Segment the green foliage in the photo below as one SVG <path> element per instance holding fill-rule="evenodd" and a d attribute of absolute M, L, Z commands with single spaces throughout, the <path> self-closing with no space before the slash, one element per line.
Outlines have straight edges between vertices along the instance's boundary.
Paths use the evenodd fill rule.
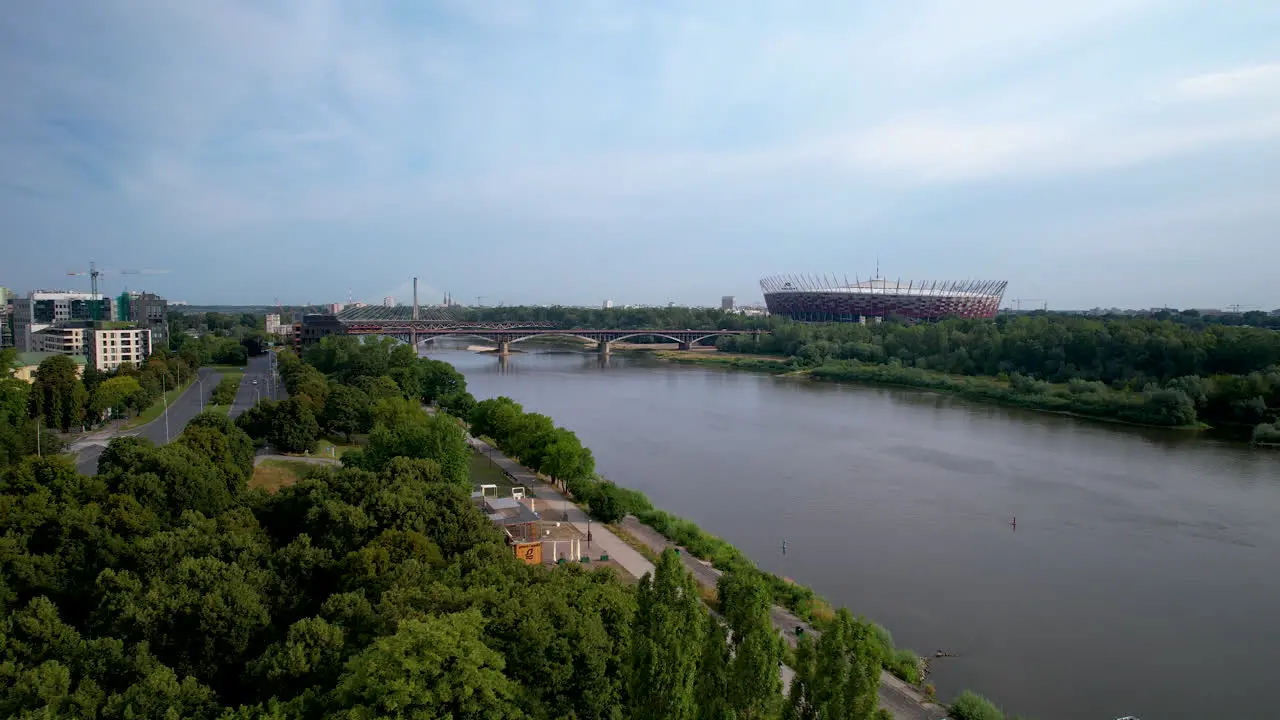
<path fill-rule="evenodd" d="M 443 717 L 477 720 L 522 717 L 515 701 L 516 688 L 504 677 L 505 662 L 500 654 L 486 646 L 482 639 L 483 620 L 475 610 L 469 612 L 405 620 L 394 634 L 380 639 L 349 662 L 337 686 L 337 702 L 347 708 L 336 716 L 356 720 L 371 720 L 388 717 L 407 718 Z"/>
<path fill-rule="evenodd" d="M 771 614 L 772 596 L 761 575 L 744 569 L 737 568 L 721 575 L 717 587 L 721 611 L 725 618 L 731 639 L 732 655 L 727 676 L 729 706 L 737 718 L 769 718 L 775 715 L 782 689 L 778 671 L 782 656 L 782 642 L 773 624 Z"/>
<path fill-rule="evenodd" d="M 870 624 L 854 618 L 847 610 L 841 609 L 834 620 L 824 631 L 815 646 L 808 638 L 802 638 L 796 652 L 795 676 L 784 713 L 785 718 L 870 720 L 876 716 L 881 667 L 881 652 Z"/>
<path fill-rule="evenodd" d="M 615 523 L 621 520 L 628 512 L 623 496 L 616 485 L 610 482 L 603 482 L 597 484 L 586 499 L 589 511 L 596 520 L 603 523 Z"/>
<path fill-rule="evenodd" d="M 274 409 L 267 438 L 272 446 L 282 451 L 298 453 L 311 450 L 319 434 L 320 428 L 312 409 L 312 405 L 305 396 L 290 398 L 274 405 Z"/>
<path fill-rule="evenodd" d="M 473 435 L 492 438 L 503 452 L 518 458 L 527 467 L 561 481 L 573 481 L 591 477 L 594 471 L 594 458 L 572 431 L 555 427 L 551 419 L 543 415 L 524 412 L 522 407 L 509 398 L 504 396 L 478 402 L 467 418 Z"/>
<path fill-rule="evenodd" d="M 105 379 L 98 383 L 91 396 L 90 407 L 90 414 L 96 418 L 102 417 L 110 410 L 114 411 L 117 415 L 125 413 L 131 408 L 137 407 L 145 393 L 136 377 L 128 376 L 118 376 Z"/>
<path fill-rule="evenodd" d="M 437 401 L 440 408 L 449 414 L 459 418 L 466 419 L 478 404 L 470 392 L 463 390 L 438 397 Z"/>
<path fill-rule="evenodd" d="M 951 716 L 958 720 L 1003 720 L 1004 714 L 991 702 L 985 698 L 971 691 L 965 690 L 953 700 L 948 709 Z"/>
<path fill-rule="evenodd" d="M 629 704 L 635 595 L 606 570 L 531 568 L 517 561 L 489 520 L 470 503 L 469 489 L 445 478 L 446 457 L 391 457 L 381 471 L 318 468 L 307 478 L 270 496 L 242 490 L 253 460 L 250 438 L 224 415 L 206 413 L 196 418 L 174 444 L 158 448 L 139 438 L 118 438 L 103 452 L 99 477 L 82 477 L 65 458 L 28 458 L 0 474 L 0 712 L 5 717 L 307 718 L 311 717 L 618 718 Z M 670 606 L 702 612 L 689 587 L 683 596 L 659 592 Z M 448 417 L 431 418 L 417 414 L 433 426 L 458 428 Z M 688 577 L 676 563 L 680 576 L 662 587 L 688 586 Z M 682 667 L 696 671 L 695 648 Z"/>
<path fill-rule="evenodd" d="M 1272 423 L 1268 424 L 1260 424 L 1255 427 L 1252 434 L 1252 442 L 1259 444 L 1280 444 L 1280 423 Z"/>
<path fill-rule="evenodd" d="M 684 720 L 694 718 L 697 706 L 692 692 L 702 647 L 702 634 L 706 629 L 702 608 L 695 584 L 673 549 L 663 551 L 653 573 L 641 578 L 638 588 L 632 644 L 630 689 L 631 701 L 630 717 L 636 720 Z"/>
<path fill-rule="evenodd" d="M 713 615 L 707 614 L 707 625 L 694 689 L 697 705 L 696 720 L 733 720 L 734 717 L 730 701 L 730 685 L 728 673 L 731 657 L 727 631 L 723 623 Z"/>
<path fill-rule="evenodd" d="M 50 427 L 54 427 L 66 432 L 84 421 L 89 398 L 88 393 L 78 375 L 77 364 L 67 355 L 54 355 L 42 361 L 34 374 L 29 401 L 29 413 L 32 418 L 41 418 Z"/>
<path fill-rule="evenodd" d="M 372 405 L 368 394 L 354 387 L 332 383 L 328 391 L 323 412 L 320 419 L 322 425 L 327 432 L 341 434 L 349 440 L 354 433 L 366 432 L 370 426 Z"/>
<path fill-rule="evenodd" d="M 466 442 L 466 433 L 454 420 L 443 414 L 431 415 L 413 406 L 411 414 L 403 415 L 393 423 L 387 424 L 380 420 L 371 432 L 363 452 L 345 454 L 343 464 L 377 471 L 384 468 L 396 457 L 433 459 L 439 465 L 444 479 L 470 489 L 470 449 Z M 383 410 L 396 407 L 389 400 L 379 404 Z M 412 406 L 411 401 L 402 401 Z"/>
<path fill-rule="evenodd" d="M 221 405 L 228 406 L 234 403 L 242 378 L 240 375 L 224 375 L 221 379 L 211 395 L 211 402 L 216 405 Z"/>
<path fill-rule="evenodd" d="M 770 319 L 768 336 L 722 338 L 718 344 L 722 350 L 782 355 L 819 378 L 897 384 L 943 390 L 978 399 L 1153 425 L 1188 426 L 1200 421 L 1250 426 L 1275 420 L 1280 408 L 1280 335 L 1274 331 L 1189 321 L 1189 316 L 1164 314 L 1159 318 L 1090 318 L 1063 315 L 1003 316 L 993 320 L 958 319 L 908 325 L 894 322 L 864 325 L 847 323 L 801 324 Z"/>

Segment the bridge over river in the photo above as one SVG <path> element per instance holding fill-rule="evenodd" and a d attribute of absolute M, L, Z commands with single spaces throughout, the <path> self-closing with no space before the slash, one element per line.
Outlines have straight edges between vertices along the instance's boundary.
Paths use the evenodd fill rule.
<path fill-rule="evenodd" d="M 593 343 L 601 354 L 609 354 L 612 343 L 635 338 L 660 338 L 678 344 L 684 351 L 703 341 L 726 336 L 759 335 L 761 331 L 755 330 L 635 328 L 615 329 L 587 328 L 562 328 L 547 322 L 483 322 L 460 319 L 452 312 L 416 307 L 378 307 L 364 306 L 345 310 L 337 315 L 307 315 L 302 324 L 300 345 L 310 345 L 328 335 L 378 335 L 398 338 L 413 345 L 443 337 L 474 337 L 494 343 L 500 355 L 510 353 L 511 345 L 538 337 L 565 337 Z"/>
<path fill-rule="evenodd" d="M 609 354 L 613 342 L 645 337 L 665 339 L 678 344 L 681 350 L 690 350 L 697 343 L 717 337 L 757 334 L 761 331 L 673 329 L 611 329 L 532 327 L 516 323 L 477 323 L 453 325 L 448 327 L 418 327 L 413 324 L 406 326 L 382 325 L 349 325 L 346 329 L 347 334 L 360 335 L 376 334 L 397 337 L 415 345 L 442 337 L 475 337 L 495 343 L 499 354 L 508 354 L 512 344 L 539 337 L 564 337 L 595 343 L 598 353 Z"/>

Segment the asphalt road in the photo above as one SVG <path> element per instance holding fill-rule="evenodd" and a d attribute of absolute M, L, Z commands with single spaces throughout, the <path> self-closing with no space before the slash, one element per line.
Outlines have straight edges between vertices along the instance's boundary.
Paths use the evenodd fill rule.
<path fill-rule="evenodd" d="M 267 354 L 262 356 L 251 358 L 246 365 L 244 375 L 235 398 L 229 412 L 230 417 L 234 419 L 256 404 L 259 399 L 270 399 L 282 400 L 288 397 L 282 382 L 277 376 L 276 382 L 271 383 L 271 374 L 274 367 L 274 356 Z"/>
<path fill-rule="evenodd" d="M 190 420 L 195 417 L 210 400 L 211 396 L 221 377 L 217 371 L 202 367 L 198 372 L 199 382 L 193 384 L 169 406 L 167 411 L 155 420 L 139 428 L 118 433 L 110 432 L 97 435 L 86 443 L 81 443 L 77 460 L 77 468 L 83 474 L 96 474 L 99 458 L 107 443 L 113 437 L 138 436 L 146 438 L 158 445 L 165 444 L 178 436 Z"/>

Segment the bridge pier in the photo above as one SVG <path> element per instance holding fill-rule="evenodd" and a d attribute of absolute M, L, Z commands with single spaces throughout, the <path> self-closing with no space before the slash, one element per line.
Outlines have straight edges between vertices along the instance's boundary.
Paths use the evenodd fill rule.
<path fill-rule="evenodd" d="M 678 347 L 678 349 L 682 351 L 689 351 L 693 349 L 693 343 L 686 341 L 680 341 Z"/>
<path fill-rule="evenodd" d="M 610 347 L 611 343 L 600 339 L 597 343 L 597 351 L 599 355 L 605 357 L 609 356 L 611 349 Z"/>
<path fill-rule="evenodd" d="M 504 338 L 497 341 L 497 354 L 504 357 L 510 354 L 510 341 Z"/>

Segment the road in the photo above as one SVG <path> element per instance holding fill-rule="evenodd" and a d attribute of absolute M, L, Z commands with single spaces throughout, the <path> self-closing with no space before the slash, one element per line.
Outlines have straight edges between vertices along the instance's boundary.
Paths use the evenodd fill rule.
<path fill-rule="evenodd" d="M 554 520 L 564 518 L 585 535 L 590 522 L 583 510 L 565 499 L 555 488 L 542 482 L 536 475 L 479 439 L 469 438 L 472 447 L 486 454 L 516 482 L 535 491 L 541 517 Z M 897 720 L 937 720 L 946 716 L 945 708 L 925 702 L 919 691 L 886 672 L 882 672 L 879 694 L 880 706 L 888 709 Z M 590 547 L 592 553 L 605 552 L 628 572 L 637 578 L 654 569 L 652 563 L 607 528 L 597 523 L 589 528 L 592 539 Z M 658 533 L 629 516 L 623 522 L 623 527 L 638 540 L 657 552 L 676 546 Z M 784 608 L 775 605 L 771 611 L 773 622 L 787 642 L 794 646 L 796 642 L 795 628 L 803 626 L 808 634 L 817 635 L 816 631 Z M 721 572 L 682 549 L 681 558 L 700 586 L 715 588 Z M 789 668 L 784 668 L 782 674 L 784 682 L 788 687 L 792 674 Z"/>
<path fill-rule="evenodd" d="M 82 474 L 91 475 L 97 472 L 98 459 L 108 442 L 115 437 L 137 436 L 146 438 L 160 446 L 177 437 L 185 427 L 208 403 L 221 377 L 217 371 L 202 367 L 197 374 L 198 382 L 194 383 L 168 406 L 168 411 L 155 420 L 138 428 L 117 432 L 110 429 L 91 434 L 70 445 L 67 451 L 77 453 L 77 468 Z"/>
<path fill-rule="evenodd" d="M 286 399 L 287 395 L 282 382 L 278 379 L 273 383 L 271 379 L 274 368 L 274 355 L 269 353 L 250 359 L 245 367 L 245 372 L 229 412 L 230 417 L 234 419 L 252 407 L 260 399 L 270 398 L 280 400 Z"/>

